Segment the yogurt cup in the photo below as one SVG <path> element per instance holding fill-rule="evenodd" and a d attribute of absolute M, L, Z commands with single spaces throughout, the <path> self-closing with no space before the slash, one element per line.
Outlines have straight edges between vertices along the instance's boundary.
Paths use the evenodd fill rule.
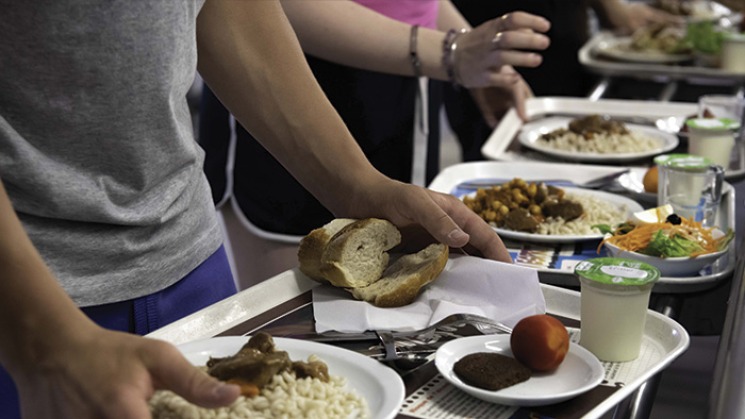
<path fill-rule="evenodd" d="M 726 33 L 722 42 L 720 66 L 724 71 L 735 73 L 745 73 L 745 33 Z"/>
<path fill-rule="evenodd" d="M 708 158 L 715 164 L 719 165 L 726 169 L 729 167 L 730 159 L 735 142 L 735 135 L 740 126 L 738 121 L 728 118 L 699 118 L 686 121 L 689 130 L 688 147 L 689 154 L 701 156 Z"/>
<path fill-rule="evenodd" d="M 615 362 L 623 362 L 635 360 L 640 352 L 651 291 L 660 274 L 657 268 L 646 263 L 622 258 L 602 257 L 581 262 L 575 266 L 575 272 L 581 284 L 580 345 L 586 348 L 602 361 Z"/>

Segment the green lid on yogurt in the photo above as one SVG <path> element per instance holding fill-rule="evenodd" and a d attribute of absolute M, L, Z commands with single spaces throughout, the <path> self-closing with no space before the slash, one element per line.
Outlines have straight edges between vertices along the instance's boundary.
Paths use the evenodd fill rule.
<path fill-rule="evenodd" d="M 699 130 L 714 131 L 725 131 L 738 129 L 740 125 L 739 121 L 728 118 L 699 118 L 686 121 L 686 125 L 690 128 Z"/>
<path fill-rule="evenodd" d="M 602 284 L 616 286 L 631 286 L 636 287 L 650 285 L 657 281 L 660 276 L 660 272 L 658 268 L 646 263 L 629 259 L 609 257 L 602 257 L 587 260 L 579 263 L 575 266 L 575 274 L 584 279 Z"/>
<path fill-rule="evenodd" d="M 686 154 L 666 154 L 655 157 L 654 160 L 655 164 L 659 166 L 665 166 L 687 170 L 691 170 L 706 169 L 712 164 L 711 160 L 705 157 L 696 155 Z"/>

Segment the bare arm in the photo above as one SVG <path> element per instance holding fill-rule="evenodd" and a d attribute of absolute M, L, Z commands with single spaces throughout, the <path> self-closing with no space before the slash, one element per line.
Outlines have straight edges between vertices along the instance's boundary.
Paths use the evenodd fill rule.
<path fill-rule="evenodd" d="M 208 407 L 229 403 L 237 397 L 239 389 L 221 384 L 191 366 L 174 347 L 165 343 L 123 333 L 107 331 L 92 323 L 77 307 L 59 285 L 30 241 L 12 207 L 4 187 L 0 181 L 0 267 L 0 362 L 13 377 L 19 392 L 23 417 L 41 417 L 100 418 L 104 417 L 135 418 L 150 417 L 146 401 L 156 388 L 171 388 L 195 402 Z"/>
<path fill-rule="evenodd" d="M 488 126 L 495 127 L 502 116 L 512 105 L 523 120 L 528 120 L 525 103 L 534 93 L 513 66 L 532 67 L 539 66 L 543 59 L 539 54 L 526 51 L 523 49 L 546 49 L 549 44 L 548 38 L 539 33 L 550 29 L 549 22 L 537 16 L 519 12 L 507 14 L 485 23 L 477 28 L 487 35 L 491 50 L 486 52 L 473 47 L 474 41 L 470 38 L 464 38 L 460 59 L 462 68 L 478 69 L 478 54 L 492 54 L 496 58 L 481 72 L 492 71 L 490 83 L 473 83 L 470 93 Z M 440 0 L 438 27 L 443 28 L 452 28 L 467 27 L 468 23 L 450 0 Z"/>
<path fill-rule="evenodd" d="M 635 2 L 631 3 L 624 0 L 591 0 L 591 6 L 599 16 L 601 21 L 622 33 L 631 33 L 640 28 L 655 23 L 665 23 L 678 24 L 682 23 L 682 18 L 652 7 L 644 3 Z"/>
<path fill-rule="evenodd" d="M 461 247 L 468 243 L 476 247 L 485 257 L 507 261 L 511 260 L 504 246 L 488 225 L 455 198 L 389 179 L 372 167 L 319 87 L 301 54 L 300 46 L 277 1 L 222 1 L 208 0 L 198 18 L 199 69 L 205 80 L 241 123 L 312 193 L 337 216 L 360 218 L 371 216 L 386 218 L 400 226 L 419 224 L 426 228 L 436 239 L 453 247 Z"/>
<path fill-rule="evenodd" d="M 414 75 L 409 57 L 410 25 L 387 17 L 349 0 L 282 0 L 282 5 L 301 43 L 303 50 L 312 55 L 345 65 L 386 73 L 406 75 Z M 458 49 L 462 58 L 456 62 L 458 74 L 466 87 L 498 85 L 502 82 L 497 68 L 502 65 L 526 66 L 531 67 L 540 64 L 540 56 L 536 53 L 516 50 L 540 50 L 548 47 L 548 39 L 541 32 L 548 30 L 549 24 L 544 18 L 524 13 L 516 13 L 511 20 L 494 19 L 480 26 L 460 39 Z M 441 3 L 437 29 L 418 28 L 417 54 L 422 64 L 423 75 L 440 80 L 448 80 L 448 75 L 442 64 L 442 45 L 446 32 L 450 29 L 471 28 L 448 0 Z M 491 41 L 497 31 L 517 32 L 503 38 L 497 50 Z"/>

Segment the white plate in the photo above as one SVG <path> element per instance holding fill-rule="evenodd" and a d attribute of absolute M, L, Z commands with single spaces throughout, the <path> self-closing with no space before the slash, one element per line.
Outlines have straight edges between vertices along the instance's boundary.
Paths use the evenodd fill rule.
<path fill-rule="evenodd" d="M 646 168 L 633 168 L 627 173 L 622 175 L 618 178 L 618 182 L 626 191 L 630 195 L 636 200 L 643 203 L 656 205 L 657 201 L 657 194 L 644 191 L 643 179 L 648 169 Z M 725 182 L 722 189 L 722 194 L 726 194 L 731 187 L 730 184 Z"/>
<path fill-rule="evenodd" d="M 716 22 L 724 18 L 730 18 L 734 19 L 737 18 L 730 8 L 718 2 L 706 0 L 695 0 L 690 2 L 691 11 L 691 15 L 685 17 L 688 22 L 696 22 L 707 21 Z"/>
<path fill-rule="evenodd" d="M 659 147 L 651 150 L 627 153 L 584 153 L 554 149 L 542 146 L 538 142 L 541 135 L 546 134 L 559 128 L 567 128 L 569 123 L 574 118 L 564 117 L 550 117 L 525 124 L 518 135 L 519 142 L 524 146 L 548 155 L 568 160 L 588 162 L 627 162 L 655 156 L 675 149 L 680 142 L 676 135 L 664 132 L 654 127 L 632 124 L 625 124 L 629 131 L 645 136 L 654 138 L 659 141 Z"/>
<path fill-rule="evenodd" d="M 618 182 L 635 200 L 651 204 L 656 204 L 657 200 L 657 194 L 648 192 L 645 191 L 643 183 L 644 176 L 647 169 L 632 169 L 627 173 L 618 178 Z"/>
<path fill-rule="evenodd" d="M 479 352 L 494 352 L 511 357 L 510 342 L 510 335 L 491 335 L 489 336 L 475 336 L 456 339 L 446 343 L 437 350 L 435 357 L 435 364 L 440 373 L 452 384 L 469 394 L 482 400 L 506 405 L 527 406 L 536 406 L 557 403 L 587 392 L 601 383 L 604 378 L 604 370 L 600 361 L 589 351 L 574 343 L 570 343 L 569 350 L 563 362 L 555 371 L 547 373 L 534 373 L 527 381 L 496 391 L 491 391 L 468 385 L 461 381 L 453 371 L 453 365 L 460 359 L 469 354 Z"/>
<path fill-rule="evenodd" d="M 639 51 L 630 49 L 631 37 L 618 37 L 609 39 L 598 43 L 594 52 L 599 55 L 616 60 L 652 64 L 667 64 L 685 62 L 693 59 L 693 54 L 670 54 L 655 50 Z"/>
<path fill-rule="evenodd" d="M 592 240 L 598 240 L 603 238 L 603 234 L 599 232 L 594 234 L 582 235 L 548 235 L 523 232 L 494 227 L 494 229 L 502 238 L 523 241 L 542 243 L 565 243 Z M 635 201 L 626 197 L 606 192 L 578 188 L 562 187 L 565 190 L 567 195 L 578 195 L 589 196 L 599 200 L 609 202 L 619 208 L 625 206 L 626 210 L 626 218 L 630 217 L 634 212 L 642 211 L 643 207 Z"/>
<path fill-rule="evenodd" d="M 395 418 L 404 399 L 405 389 L 402 378 L 391 369 L 367 357 L 352 351 L 325 344 L 294 339 L 274 337 L 277 350 L 287 351 L 292 360 L 307 360 L 308 356 L 315 354 L 328 365 L 330 374 L 345 377 L 347 381 L 347 387 L 353 390 L 366 399 L 370 412 L 374 418 Z M 179 345 L 179 349 L 193 365 L 203 366 L 210 357 L 222 357 L 235 354 L 249 339 L 245 336 L 226 336 L 195 341 Z"/>

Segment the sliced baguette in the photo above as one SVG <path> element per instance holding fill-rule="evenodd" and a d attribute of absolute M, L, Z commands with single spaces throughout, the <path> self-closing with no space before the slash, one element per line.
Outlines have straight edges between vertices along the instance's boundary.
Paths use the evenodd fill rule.
<path fill-rule="evenodd" d="M 374 218 L 359 220 L 345 226 L 330 239 L 321 257 L 320 270 L 322 277 L 329 281 L 334 286 L 346 288 L 354 288 L 365 287 L 378 280 L 387 266 L 389 261 L 388 251 L 400 243 L 401 235 L 398 229 L 390 221 Z"/>
<path fill-rule="evenodd" d="M 357 299 L 365 301 L 379 307 L 397 307 L 407 305 L 413 302 L 423 287 L 438 277 L 447 263 L 449 252 L 447 245 L 437 243 L 430 245 L 417 253 L 404 255 L 390 265 L 383 273 L 380 279 L 368 286 L 360 288 L 347 289 Z"/>
<path fill-rule="evenodd" d="M 328 283 L 320 269 L 322 256 L 331 238 L 343 228 L 358 220 L 346 218 L 340 218 L 333 220 L 321 227 L 313 230 L 301 240 L 298 250 L 299 269 L 310 278 L 323 283 Z"/>

